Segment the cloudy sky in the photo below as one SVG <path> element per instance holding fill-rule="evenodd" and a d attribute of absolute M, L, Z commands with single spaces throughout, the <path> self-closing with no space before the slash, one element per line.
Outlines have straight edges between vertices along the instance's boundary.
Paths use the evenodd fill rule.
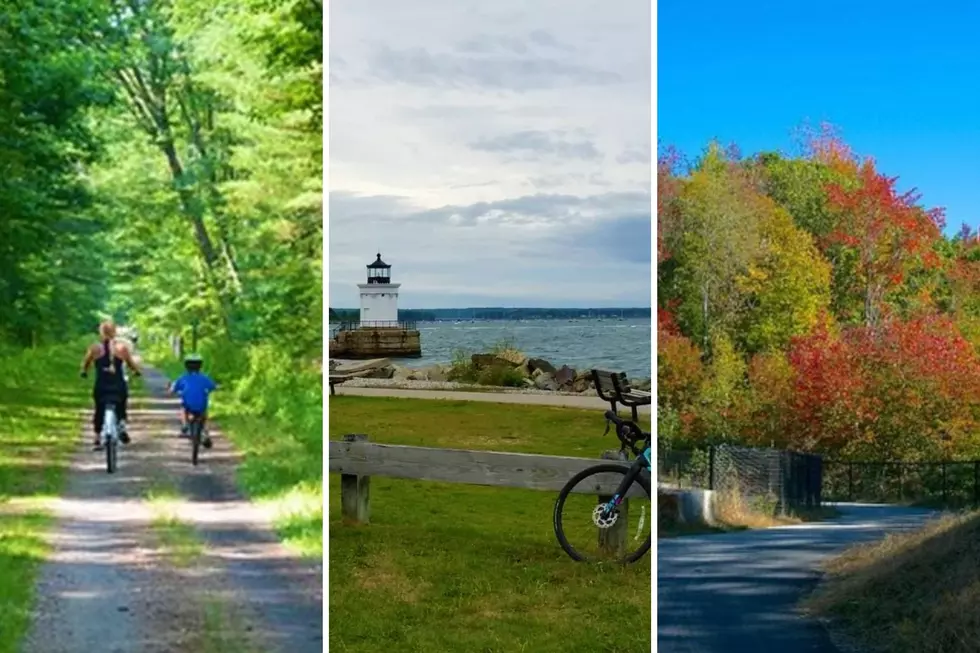
<path fill-rule="evenodd" d="M 535 306 L 649 306 L 651 293 L 651 149 L 650 116 L 651 58 L 649 0 L 620 0 L 611 3 L 586 0 L 371 0 L 330 2 L 329 173 L 329 287 L 331 307 L 358 306 L 357 283 L 364 281 L 365 267 L 379 250 L 402 288 L 400 307 Z"/>

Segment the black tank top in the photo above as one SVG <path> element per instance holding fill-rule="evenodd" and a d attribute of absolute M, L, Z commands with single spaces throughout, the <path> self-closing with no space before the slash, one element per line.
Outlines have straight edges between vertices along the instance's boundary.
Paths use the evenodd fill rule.
<path fill-rule="evenodd" d="M 123 360 L 113 354 L 113 344 L 111 340 L 107 340 L 102 343 L 103 351 L 100 357 L 96 359 L 94 364 L 96 373 L 95 384 L 96 388 L 105 391 L 124 388 L 125 380 L 123 374 Z"/>

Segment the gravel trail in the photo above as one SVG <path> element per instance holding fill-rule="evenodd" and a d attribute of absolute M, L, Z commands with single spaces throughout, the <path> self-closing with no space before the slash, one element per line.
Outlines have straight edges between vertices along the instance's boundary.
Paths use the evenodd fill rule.
<path fill-rule="evenodd" d="M 39 576 L 33 623 L 22 645 L 22 653 L 158 653 L 191 650 L 233 650 L 237 653 L 319 653 L 322 649 L 322 564 L 295 558 L 277 541 L 268 512 L 242 498 L 234 484 L 236 456 L 217 428 L 212 429 L 215 447 L 204 452 L 199 467 L 191 467 L 188 442 L 177 439 L 177 403 L 164 397 L 167 380 L 156 371 L 145 371 L 150 400 L 131 400 L 130 431 L 133 442 L 120 450 L 118 473 L 107 475 L 102 454 L 90 451 L 90 431 L 86 426 L 63 495 L 49 505 L 57 521 L 50 538 L 52 551 Z M 162 488 L 176 489 L 180 496 L 167 508 L 192 530 L 202 552 L 187 566 L 174 565 L 152 524 L 162 516 L 147 495 Z"/>

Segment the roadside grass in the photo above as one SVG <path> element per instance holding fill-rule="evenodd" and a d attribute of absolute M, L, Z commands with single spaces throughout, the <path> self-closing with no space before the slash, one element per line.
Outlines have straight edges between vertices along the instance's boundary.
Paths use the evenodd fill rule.
<path fill-rule="evenodd" d="M 854 547 L 823 565 L 826 576 L 822 584 L 803 604 L 804 611 L 814 616 L 826 618 L 869 651 L 887 651 L 891 653 L 970 653 L 977 651 L 980 636 L 980 510 L 938 517 L 919 530 L 890 534 L 880 541 Z"/>
<path fill-rule="evenodd" d="M 822 521 L 835 518 L 840 513 L 835 507 L 827 505 L 816 508 L 796 509 L 784 515 L 776 513 L 774 502 L 766 501 L 746 501 L 742 495 L 732 490 L 718 495 L 714 516 L 716 520 L 710 524 L 685 523 L 676 518 L 677 510 L 676 501 L 671 494 L 658 492 L 658 538 L 665 538 L 692 535 L 713 534 Z"/>
<path fill-rule="evenodd" d="M 556 543 L 551 520 L 556 493 L 377 477 L 371 480 L 371 524 L 344 524 L 340 514 L 339 474 L 332 474 L 329 481 L 330 556 L 330 646 L 351 653 L 383 651 L 415 652 L 532 651 L 536 653 L 580 653 L 650 651 L 652 554 L 627 567 L 601 567 L 572 562 Z M 336 440 L 348 433 L 366 433 L 371 441 L 399 444 L 594 457 L 618 443 L 612 435 L 602 438 L 602 411 L 460 401 L 346 397 L 330 398 L 330 440 Z"/>
<path fill-rule="evenodd" d="M 323 557 L 322 434 L 322 378 L 309 374 L 299 377 L 250 375 L 242 370 L 241 356 L 212 350 L 205 343 L 205 372 L 212 376 L 221 387 L 213 396 L 209 419 L 234 445 L 243 458 L 236 475 L 239 486 L 251 500 L 269 505 L 274 515 L 277 533 L 287 547 L 304 557 L 319 559 Z M 151 357 L 159 368 L 171 378 L 177 378 L 183 371 L 182 363 L 165 354 Z M 281 367 L 277 359 L 269 368 L 277 371 Z M 261 359 L 256 367 L 264 369 Z"/>
<path fill-rule="evenodd" d="M 71 453 L 77 444 L 82 424 L 81 411 L 90 407 L 91 382 L 80 379 L 76 371 L 84 348 L 82 344 L 0 353 L 0 653 L 14 653 L 30 622 L 37 572 L 49 551 L 44 535 L 53 522 L 50 516 L 42 507 L 43 500 L 57 496 L 62 489 Z"/>

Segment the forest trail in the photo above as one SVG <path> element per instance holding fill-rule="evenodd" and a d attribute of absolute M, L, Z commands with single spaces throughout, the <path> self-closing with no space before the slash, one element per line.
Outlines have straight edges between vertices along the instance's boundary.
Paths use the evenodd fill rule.
<path fill-rule="evenodd" d="M 104 454 L 91 451 L 88 420 L 63 495 L 49 506 L 57 521 L 50 537 L 52 550 L 39 576 L 33 621 L 21 649 L 25 653 L 80 653 L 95 650 L 111 653 L 199 650 L 203 653 L 234 650 L 239 653 L 316 652 L 322 651 L 322 563 L 297 558 L 281 546 L 266 511 L 242 498 L 234 482 L 236 454 L 217 428 L 211 429 L 215 448 L 203 452 L 200 466 L 191 466 L 188 441 L 176 438 L 179 423 L 176 401 L 164 398 L 167 381 L 158 371 L 145 371 L 149 399 L 131 400 L 129 424 L 132 442 L 120 450 L 118 473 L 110 475 L 105 472 Z"/>

